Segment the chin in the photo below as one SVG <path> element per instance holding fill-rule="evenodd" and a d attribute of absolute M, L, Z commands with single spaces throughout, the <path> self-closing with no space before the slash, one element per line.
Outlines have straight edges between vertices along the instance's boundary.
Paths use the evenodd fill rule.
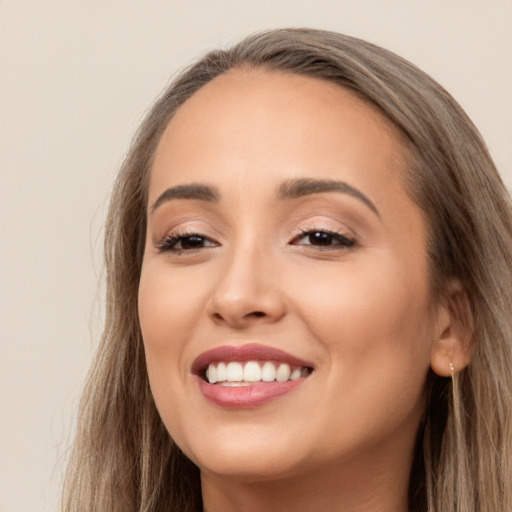
<path fill-rule="evenodd" d="M 182 448 L 186 455 L 204 472 L 226 476 L 240 480 L 260 481 L 290 476 L 299 472 L 304 466 L 306 457 L 298 449 L 297 441 L 287 436 L 276 439 L 276 432 L 256 432 L 252 429 L 241 428 L 239 429 L 229 429 L 216 435 L 210 435 L 203 437 L 202 442 Z"/>
<path fill-rule="evenodd" d="M 301 464 L 297 461 L 284 461 L 280 458 L 270 456 L 268 457 L 255 457 L 251 460 L 239 457 L 233 460 L 229 458 L 218 459 L 214 461 L 207 460 L 203 460 L 196 462 L 201 472 L 229 478 L 231 480 L 243 482 L 254 482 L 275 481 L 294 476 L 300 473 Z"/>

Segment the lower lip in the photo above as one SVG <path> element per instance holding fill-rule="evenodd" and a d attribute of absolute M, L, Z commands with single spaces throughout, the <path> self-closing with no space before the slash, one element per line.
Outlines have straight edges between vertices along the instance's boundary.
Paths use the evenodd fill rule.
<path fill-rule="evenodd" d="M 266 383 L 258 383 L 253 385 L 234 387 L 229 387 L 211 384 L 198 377 L 199 387 L 204 397 L 210 402 L 218 406 L 229 409 L 244 409 L 260 407 L 280 397 L 293 391 L 304 382 L 305 378 L 301 378 L 293 381 L 279 382 L 275 381 Z"/>

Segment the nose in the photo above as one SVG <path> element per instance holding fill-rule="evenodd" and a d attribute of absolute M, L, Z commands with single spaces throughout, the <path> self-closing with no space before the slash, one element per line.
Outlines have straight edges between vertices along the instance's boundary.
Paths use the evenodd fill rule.
<path fill-rule="evenodd" d="M 277 276 L 278 272 L 270 257 L 257 250 L 240 250 L 227 261 L 215 286 L 208 304 L 208 314 L 215 324 L 227 326 L 234 329 L 243 329 L 258 324 L 267 324 L 277 322 L 286 314 L 286 303 L 284 294 L 280 287 L 280 282 Z"/>

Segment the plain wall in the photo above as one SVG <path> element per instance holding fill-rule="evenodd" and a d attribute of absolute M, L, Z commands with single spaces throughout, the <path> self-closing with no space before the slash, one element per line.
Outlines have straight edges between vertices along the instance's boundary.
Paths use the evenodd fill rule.
<path fill-rule="evenodd" d="M 58 0 L 0 0 L 0 189 L 1 199 L 0 306 L 0 512 L 57 511 L 61 479 L 79 393 L 101 328 L 102 292 L 97 293 L 101 267 L 101 233 L 110 186 L 134 131 L 149 105 L 175 72 L 212 47 L 225 46 L 256 30 L 282 26 L 307 26 L 335 30 L 368 39 L 406 57 L 431 74 L 459 100 L 483 134 L 506 182 L 512 184 L 512 0 L 330 0 L 274 0 L 246 1 L 224 0 L 90 0 L 85 2 Z"/>

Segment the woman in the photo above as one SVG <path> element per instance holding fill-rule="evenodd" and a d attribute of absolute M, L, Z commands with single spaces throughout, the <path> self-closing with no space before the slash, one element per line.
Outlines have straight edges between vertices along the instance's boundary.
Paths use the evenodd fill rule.
<path fill-rule="evenodd" d="M 360 40 L 318 30 L 288 29 L 254 35 L 229 50 L 212 52 L 178 77 L 150 111 L 119 174 L 111 202 L 106 234 L 107 310 L 105 333 L 84 395 L 75 446 L 68 474 L 65 510 L 139 511 L 324 510 L 500 512 L 511 509 L 511 303 L 512 212 L 510 201 L 480 135 L 455 101 L 425 74 L 398 56 Z"/>

